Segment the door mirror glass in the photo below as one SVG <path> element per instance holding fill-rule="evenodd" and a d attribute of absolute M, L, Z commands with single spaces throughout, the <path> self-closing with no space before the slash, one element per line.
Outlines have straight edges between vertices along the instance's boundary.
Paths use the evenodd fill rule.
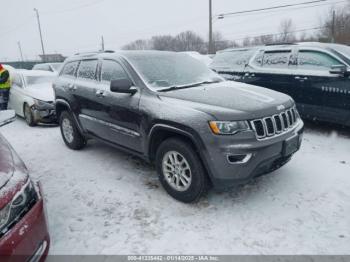
<path fill-rule="evenodd" d="M 347 67 L 344 65 L 334 65 L 333 67 L 332 65 L 330 72 L 331 74 L 344 75 L 347 73 Z"/>
<path fill-rule="evenodd" d="M 15 112 L 14 110 L 2 110 L 4 111 L 0 111 L 0 127 L 10 123 L 14 121 L 16 117 Z"/>
<path fill-rule="evenodd" d="M 133 83 L 128 79 L 119 79 L 117 80 L 112 80 L 110 86 L 110 88 L 111 92 L 122 93 L 133 94 L 137 92 L 138 91 L 134 88 L 133 87 Z"/>

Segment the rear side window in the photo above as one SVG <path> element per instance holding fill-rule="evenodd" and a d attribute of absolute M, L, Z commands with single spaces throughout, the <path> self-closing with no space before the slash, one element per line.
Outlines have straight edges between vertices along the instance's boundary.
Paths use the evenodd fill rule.
<path fill-rule="evenodd" d="M 231 51 L 219 53 L 216 55 L 210 67 L 216 69 L 220 70 L 221 69 L 226 69 L 243 71 L 245 67 L 249 62 L 250 58 L 252 57 L 255 52 L 254 48 L 251 50 L 241 50 Z"/>
<path fill-rule="evenodd" d="M 342 64 L 341 62 L 329 55 L 328 54 L 316 51 L 299 51 L 298 58 L 298 67 L 299 69 L 312 70 L 327 70 L 327 71 L 334 65 L 338 65 Z"/>
<path fill-rule="evenodd" d="M 98 62 L 97 60 L 84 60 L 80 63 L 77 75 L 80 78 L 88 79 L 92 80 L 96 80 L 96 74 Z"/>
<path fill-rule="evenodd" d="M 110 82 L 113 80 L 123 79 L 128 78 L 127 74 L 126 73 L 120 64 L 114 61 L 108 60 L 104 60 L 102 64 L 101 76 L 101 80 L 103 81 Z"/>
<path fill-rule="evenodd" d="M 291 53 L 290 51 L 276 51 L 272 52 L 265 52 L 263 57 L 262 64 L 263 67 L 266 68 L 284 69 L 288 68 L 289 63 L 290 59 Z"/>
<path fill-rule="evenodd" d="M 68 76 L 72 76 L 74 77 L 77 67 L 79 62 L 77 61 L 75 62 L 70 62 L 65 65 L 61 73 L 61 75 Z"/>

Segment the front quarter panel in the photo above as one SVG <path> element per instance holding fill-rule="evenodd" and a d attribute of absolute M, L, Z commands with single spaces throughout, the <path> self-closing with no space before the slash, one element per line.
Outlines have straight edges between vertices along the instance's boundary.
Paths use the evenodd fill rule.
<path fill-rule="evenodd" d="M 209 126 L 208 122 L 215 119 L 208 114 L 180 104 L 165 102 L 156 94 L 144 94 L 140 102 L 140 111 L 144 116 L 141 130 L 142 129 L 145 137 L 149 137 L 155 126 L 162 127 L 171 127 L 180 130 L 192 138 L 194 138 L 197 145 L 203 144 L 200 137 L 210 132 Z M 147 152 L 149 140 L 145 139 L 145 152 Z"/>

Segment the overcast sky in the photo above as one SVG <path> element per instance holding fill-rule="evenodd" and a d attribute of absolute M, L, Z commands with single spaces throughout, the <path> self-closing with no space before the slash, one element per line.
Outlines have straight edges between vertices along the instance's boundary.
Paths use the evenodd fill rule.
<path fill-rule="evenodd" d="M 117 49 L 131 41 L 142 38 L 149 38 L 153 35 L 162 34 L 169 34 L 174 35 L 185 30 L 192 30 L 207 38 L 208 32 L 208 0 L 0 0 L 1 12 L 0 35 L 0 60 L 18 60 L 20 56 L 17 43 L 20 40 L 25 59 L 32 59 L 41 53 L 41 49 L 36 18 L 33 8 L 39 9 L 41 19 L 44 42 L 46 53 L 61 53 L 69 55 L 79 51 L 99 50 L 100 46 L 100 36 L 104 36 L 107 49 Z M 277 33 L 280 21 L 285 18 L 292 18 L 296 26 L 296 30 L 318 26 L 320 17 L 326 14 L 331 5 L 323 5 L 310 8 L 298 9 L 292 8 L 271 12 L 237 16 L 215 21 L 214 26 L 214 31 L 220 31 L 226 39 L 239 39 L 247 35 L 252 36 L 271 33 Z M 216 14 L 268 7 L 276 5 L 300 3 L 307 0 L 213 0 L 213 12 Z M 344 5 L 340 0 L 328 0 L 328 2 L 335 3 L 338 7 Z"/>

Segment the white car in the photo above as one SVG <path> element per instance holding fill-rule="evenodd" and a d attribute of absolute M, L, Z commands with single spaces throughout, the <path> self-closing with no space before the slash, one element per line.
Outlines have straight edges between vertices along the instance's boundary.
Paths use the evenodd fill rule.
<path fill-rule="evenodd" d="M 33 66 L 32 70 L 37 70 L 53 72 L 57 74 L 59 72 L 62 65 L 62 63 L 40 63 L 42 64 L 37 64 Z"/>
<path fill-rule="evenodd" d="M 29 126 L 34 126 L 40 122 L 43 123 L 52 123 L 56 122 L 55 106 L 54 101 L 54 91 L 52 85 L 53 82 L 56 77 L 56 74 L 51 72 L 32 70 L 17 70 L 12 73 L 11 79 L 12 83 L 10 91 L 9 104 L 9 108 L 15 110 L 16 114 L 24 118 Z"/>

